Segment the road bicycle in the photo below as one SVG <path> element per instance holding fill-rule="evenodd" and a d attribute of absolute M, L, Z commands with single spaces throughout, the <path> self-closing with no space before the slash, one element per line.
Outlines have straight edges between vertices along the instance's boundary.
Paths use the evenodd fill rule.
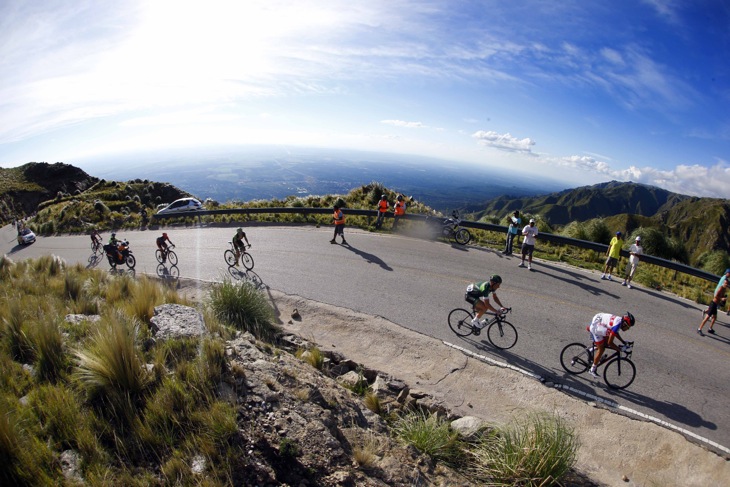
<path fill-rule="evenodd" d="M 165 263 L 166 260 L 172 266 L 176 266 L 178 262 L 178 258 L 176 254 L 173 250 L 176 247 L 173 245 L 171 245 L 167 248 L 162 250 L 158 249 L 155 251 L 155 255 L 156 259 L 159 263 Z"/>
<path fill-rule="evenodd" d="M 102 253 L 103 251 L 103 245 L 100 241 L 96 240 L 92 240 L 91 244 L 91 248 L 92 252 L 94 255 L 98 255 Z"/>
<path fill-rule="evenodd" d="M 507 313 L 511 312 L 512 308 L 505 308 L 504 312 L 499 314 L 489 313 L 484 313 L 494 317 L 487 323 L 487 318 L 483 318 L 480 323 L 481 327 L 472 325 L 473 313 L 462 308 L 456 308 L 449 313 L 448 320 L 449 326 L 453 332 L 459 336 L 464 337 L 471 335 L 479 336 L 482 330 L 486 328 L 487 337 L 490 343 L 496 348 L 504 350 L 512 348 L 516 344 L 518 336 L 516 328 L 504 318 Z"/>
<path fill-rule="evenodd" d="M 254 266 L 254 261 L 252 255 L 246 252 L 246 248 L 250 248 L 251 246 L 242 245 L 244 246 L 240 252 L 240 259 L 244 266 L 247 270 L 251 270 Z M 231 248 L 224 252 L 224 259 L 229 267 L 233 267 L 237 263 L 236 254 L 236 250 L 234 246 L 233 242 L 229 242 Z"/>
<path fill-rule="evenodd" d="M 452 217 L 438 221 L 435 223 L 439 229 L 440 235 L 446 238 L 452 238 L 457 243 L 461 245 L 466 245 L 471 239 L 471 233 L 467 229 L 460 226 L 461 220 L 458 211 L 454 210 L 452 213 Z M 427 217 L 427 221 L 434 221 L 434 219 Z"/>
<path fill-rule="evenodd" d="M 606 349 L 597 367 L 603 367 L 603 377 L 606 384 L 613 389 L 623 389 L 629 386 L 634 381 L 636 373 L 636 367 L 630 359 L 633 351 L 633 342 L 626 342 L 619 352 L 612 349 Z M 578 342 L 569 344 L 562 350 L 560 358 L 562 367 L 570 374 L 577 375 L 585 372 L 592 366 L 594 358 L 594 346 L 592 340 L 589 346 Z"/>

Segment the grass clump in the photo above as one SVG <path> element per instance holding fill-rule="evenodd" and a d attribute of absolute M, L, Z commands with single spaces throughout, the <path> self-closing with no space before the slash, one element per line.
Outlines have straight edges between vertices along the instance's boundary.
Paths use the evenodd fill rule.
<path fill-rule="evenodd" d="M 467 451 L 470 475 L 476 480 L 491 485 L 518 486 L 539 486 L 558 485 L 574 464 L 579 444 L 573 429 L 557 416 L 535 414 L 514 422 L 506 427 L 493 430 L 484 436 Z"/>
<path fill-rule="evenodd" d="M 240 330 L 252 333 L 257 339 L 273 343 L 281 330 L 279 326 L 275 324 L 275 317 L 273 309 L 263 293 L 248 282 L 234 283 L 229 279 L 225 279 L 222 283 L 213 287 L 210 294 L 210 305 L 215 316 L 221 321 Z"/>
<path fill-rule="evenodd" d="M 394 435 L 402 441 L 415 447 L 420 451 L 428 455 L 435 461 L 443 461 L 447 463 L 455 463 L 461 455 L 458 433 L 452 430 L 449 423 L 436 415 L 418 411 L 414 411 L 405 414 L 396 420 L 393 426 Z"/>
<path fill-rule="evenodd" d="M 324 355 L 318 347 L 312 347 L 306 350 L 302 349 L 296 351 L 296 357 L 302 360 L 318 370 L 322 370 L 324 365 Z"/>

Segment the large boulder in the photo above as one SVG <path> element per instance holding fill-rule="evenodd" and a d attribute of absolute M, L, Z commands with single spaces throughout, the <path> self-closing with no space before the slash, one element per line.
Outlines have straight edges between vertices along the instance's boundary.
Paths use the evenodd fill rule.
<path fill-rule="evenodd" d="M 183 337 L 198 337 L 208 334 L 202 314 L 197 309 L 187 306 L 176 304 L 164 304 L 156 307 L 155 306 L 154 315 L 150 320 L 151 324 L 151 330 L 156 340 Z"/>

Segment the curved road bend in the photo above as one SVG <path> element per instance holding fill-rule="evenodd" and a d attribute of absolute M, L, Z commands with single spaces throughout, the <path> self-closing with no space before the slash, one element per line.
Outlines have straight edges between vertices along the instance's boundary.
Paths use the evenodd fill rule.
<path fill-rule="evenodd" d="M 498 252 L 470 246 L 463 248 L 445 243 L 367 232 L 346 227 L 345 233 L 350 246 L 330 245 L 333 228 L 262 226 L 250 226 L 245 228 L 252 245 L 255 272 L 267 286 L 283 292 L 383 317 L 397 324 L 466 348 L 658 418 L 723 445 L 730 446 L 730 409 L 726 407 L 730 391 L 730 319 L 722 312 L 718 317 L 715 336 L 699 337 L 695 331 L 702 317 L 702 306 L 676 296 L 637 286 L 630 290 L 616 282 L 602 281 L 599 274 L 560 264 L 536 261 L 532 272 L 517 266 L 519 257 L 506 257 Z M 567 343 L 589 339 L 585 326 L 596 312 L 622 313 L 628 309 L 636 316 L 637 326 L 623 336 L 636 342 L 633 358 L 637 366 L 637 380 L 625 391 L 615 392 L 607 389 L 603 381 L 592 381 L 586 374 L 573 378 L 562 371 L 558 354 Z M 515 347 L 506 351 L 493 350 L 484 336 L 461 339 L 452 333 L 445 322 L 450 309 L 467 306 L 462 297 L 467 283 L 484 279 L 495 272 L 505 280 L 498 294 L 505 305 L 514 308 L 509 320 L 517 327 L 520 337 Z M 235 229 L 229 228 L 209 228 L 167 229 L 177 248 L 180 276 L 218 281 L 228 273 L 222 256 Z M 16 259 L 54 253 L 72 262 L 89 262 L 89 236 L 41 238 L 29 247 L 17 247 L 11 226 L 5 226 L 0 234 L 0 251 Z M 145 231 L 120 231 L 117 236 L 129 239 L 137 261 L 137 272 L 156 274 L 155 238 L 161 232 Z M 105 260 L 97 264 L 102 269 L 109 268 Z"/>

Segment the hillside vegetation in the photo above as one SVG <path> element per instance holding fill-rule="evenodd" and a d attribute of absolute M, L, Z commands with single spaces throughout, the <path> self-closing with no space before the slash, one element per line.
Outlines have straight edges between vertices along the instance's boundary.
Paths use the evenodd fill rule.
<path fill-rule="evenodd" d="M 515 210 L 535 216 L 555 233 L 560 233 L 579 222 L 588 227 L 595 225 L 597 220 L 601 220 L 610 231 L 595 241 L 606 244 L 617 230 L 631 236 L 638 228 L 657 230 L 669 240 L 674 240 L 685 248 L 666 255 L 657 255 L 697 266 L 713 251 L 727 252 L 730 248 L 730 234 L 727 229 L 730 222 L 730 200 L 725 199 L 692 197 L 641 184 L 611 181 L 606 183 L 572 189 L 535 197 L 514 198 L 503 196 L 490 201 L 484 210 L 475 214 L 476 218 L 490 218 L 497 221 L 502 221 Z"/>

